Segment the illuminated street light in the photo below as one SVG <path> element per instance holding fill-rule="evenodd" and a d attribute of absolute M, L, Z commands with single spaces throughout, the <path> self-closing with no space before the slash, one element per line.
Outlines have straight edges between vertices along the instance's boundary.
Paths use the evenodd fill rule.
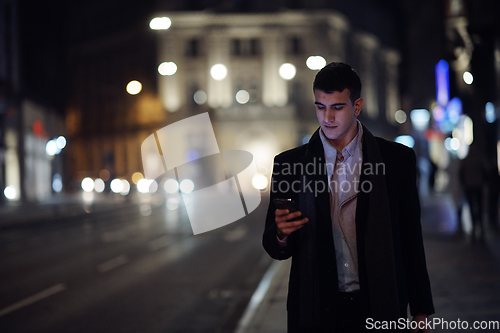
<path fill-rule="evenodd" d="M 199 90 L 194 93 L 193 98 L 196 104 L 201 105 L 202 105 L 207 102 L 207 95 L 204 91 L 200 90 Z"/>
<path fill-rule="evenodd" d="M 180 184 L 180 189 L 182 192 L 187 194 L 192 192 L 194 188 L 194 183 L 189 179 L 184 179 Z"/>
<path fill-rule="evenodd" d="M 121 189 L 120 194 L 124 196 L 129 194 L 130 190 L 131 187 L 129 182 L 125 179 L 123 179 L 121 180 L 122 184 L 122 191 Z"/>
<path fill-rule="evenodd" d="M 103 180 L 99 178 L 97 178 L 94 183 L 94 188 L 96 192 L 101 193 L 105 190 L 105 184 Z"/>
<path fill-rule="evenodd" d="M 62 178 L 60 174 L 56 173 L 53 177 L 52 184 L 52 189 L 57 193 L 61 192 L 63 187 Z"/>
<path fill-rule="evenodd" d="M 485 117 L 488 123 L 493 123 L 496 119 L 495 107 L 494 107 L 493 103 L 489 102 L 485 104 Z"/>
<path fill-rule="evenodd" d="M 144 178 L 144 176 L 139 172 L 135 172 L 132 176 L 132 180 L 134 184 L 137 184 L 140 180 Z"/>
<path fill-rule="evenodd" d="M 9 186 L 4 189 L 4 194 L 7 199 L 12 200 L 16 198 L 16 190 L 13 186 Z"/>
<path fill-rule="evenodd" d="M 307 67 L 312 70 L 319 70 L 323 68 L 326 64 L 326 60 L 321 56 L 309 56 L 306 62 Z"/>
<path fill-rule="evenodd" d="M 170 75 L 168 76 L 175 74 L 177 70 L 177 65 L 173 62 L 164 62 L 159 65 L 158 70 L 159 73 L 164 76 L 166 75 Z"/>
<path fill-rule="evenodd" d="M 51 140 L 47 142 L 46 147 L 46 151 L 47 155 L 52 156 L 56 155 L 59 151 L 59 148 L 58 148 L 55 140 Z"/>
<path fill-rule="evenodd" d="M 402 110 L 397 110 L 395 114 L 395 120 L 400 124 L 402 124 L 406 122 L 407 121 L 407 117 L 406 113 Z"/>
<path fill-rule="evenodd" d="M 473 83 L 473 76 L 470 72 L 466 71 L 465 73 L 464 71 L 463 78 L 464 82 L 469 85 Z"/>
<path fill-rule="evenodd" d="M 110 185 L 111 191 L 115 193 L 120 193 L 123 189 L 123 184 L 121 180 L 119 179 L 113 179 Z"/>
<path fill-rule="evenodd" d="M 171 25 L 171 20 L 167 17 L 155 17 L 157 18 L 153 18 L 150 22 L 150 28 L 153 30 L 168 30 Z"/>
<path fill-rule="evenodd" d="M 147 193 L 149 192 L 149 188 L 150 182 L 148 179 L 142 178 L 137 183 L 137 188 L 140 193 Z"/>
<path fill-rule="evenodd" d="M 134 95 L 138 94 L 142 89 L 142 84 L 138 81 L 135 80 L 131 81 L 127 84 L 126 89 L 129 94 Z"/>
<path fill-rule="evenodd" d="M 174 179 L 168 179 L 164 184 L 164 189 L 167 193 L 171 193 L 172 194 L 178 192 L 179 188 L 179 186 L 178 182 Z"/>
<path fill-rule="evenodd" d="M 290 80 L 294 78 L 296 74 L 296 68 L 293 64 L 287 63 L 285 63 L 281 65 L 279 69 L 279 73 L 282 78 L 286 80 Z"/>
<path fill-rule="evenodd" d="M 268 185 L 268 178 L 263 175 L 259 173 L 258 173 L 254 175 L 252 179 L 252 185 L 255 189 L 262 190 L 266 189 Z"/>
<path fill-rule="evenodd" d="M 240 104 L 245 104 L 249 101 L 250 97 L 249 93 L 245 90 L 239 90 L 236 94 L 235 99 L 236 97 L 236 101 Z"/>
<path fill-rule="evenodd" d="M 91 192 L 94 188 L 94 182 L 92 178 L 88 177 L 87 177 L 82 180 L 81 185 L 82 189 L 86 192 Z"/>
<path fill-rule="evenodd" d="M 410 116 L 412 122 L 414 127 L 418 130 L 422 131 L 426 129 L 428 125 L 430 118 L 430 114 L 428 110 L 424 109 L 415 109 L 411 111 Z"/>
<path fill-rule="evenodd" d="M 460 147 L 461 144 L 459 139 L 455 138 L 452 138 L 450 141 L 450 145 L 451 149 L 457 151 Z"/>
<path fill-rule="evenodd" d="M 212 67 L 210 72 L 212 77 L 216 80 L 223 80 L 227 75 L 227 69 L 225 65 L 221 64 L 217 64 L 213 66 Z"/>
<path fill-rule="evenodd" d="M 64 136 L 60 136 L 55 140 L 57 148 L 62 149 L 65 147 L 67 142 L 65 137 Z"/>

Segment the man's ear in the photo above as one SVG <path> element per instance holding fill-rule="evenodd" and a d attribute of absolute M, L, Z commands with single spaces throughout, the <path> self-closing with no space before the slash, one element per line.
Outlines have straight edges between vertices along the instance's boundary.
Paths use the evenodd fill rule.
<path fill-rule="evenodd" d="M 358 98 L 354 103 L 354 112 L 355 116 L 357 116 L 359 115 L 361 110 L 364 103 L 364 102 L 363 98 Z"/>

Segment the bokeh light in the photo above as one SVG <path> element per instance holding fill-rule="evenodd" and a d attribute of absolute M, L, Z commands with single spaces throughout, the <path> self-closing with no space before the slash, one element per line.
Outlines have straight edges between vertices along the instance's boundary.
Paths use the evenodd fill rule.
<path fill-rule="evenodd" d="M 213 66 L 212 67 L 210 71 L 212 77 L 216 80 L 222 80 L 226 77 L 228 72 L 226 66 L 222 64 L 217 64 Z"/>
<path fill-rule="evenodd" d="M 150 181 L 144 178 L 142 179 L 140 179 L 137 184 L 137 190 L 141 193 L 148 193 L 149 191 L 149 187 Z"/>
<path fill-rule="evenodd" d="M 110 187 L 112 192 L 116 193 L 120 193 L 121 192 L 123 188 L 123 184 L 121 180 L 119 179 L 113 179 L 111 182 Z"/>
<path fill-rule="evenodd" d="M 306 64 L 309 69 L 314 70 L 319 70 L 326 66 L 326 60 L 321 56 L 311 56 L 306 60 Z"/>
<path fill-rule="evenodd" d="M 199 90 L 194 93 L 193 98 L 196 104 L 201 105 L 205 104 L 207 101 L 207 95 L 203 90 Z"/>
<path fill-rule="evenodd" d="M 65 148 L 67 142 L 65 137 L 63 136 L 59 136 L 56 140 L 56 144 L 57 148 L 61 149 Z"/>
<path fill-rule="evenodd" d="M 194 183 L 189 179 L 185 179 L 181 181 L 180 186 L 180 190 L 184 193 L 190 193 L 193 191 L 194 187 Z"/>
<path fill-rule="evenodd" d="M 87 177 L 82 180 L 81 185 L 82 189 L 86 192 L 90 192 L 93 191 L 94 187 L 94 182 L 92 178 L 88 177 Z"/>
<path fill-rule="evenodd" d="M 464 82 L 469 85 L 473 83 L 473 76 L 470 72 L 466 71 L 465 73 L 464 71 L 463 78 Z"/>
<path fill-rule="evenodd" d="M 290 80 L 294 78 L 296 74 L 296 68 L 293 64 L 287 63 L 285 63 L 281 65 L 279 69 L 279 73 L 282 78 L 286 80 Z"/>
<path fill-rule="evenodd" d="M 152 30 L 168 30 L 171 25 L 171 20 L 167 17 L 156 17 L 151 20 L 149 25 Z"/>
<path fill-rule="evenodd" d="M 96 192 L 101 193 L 105 190 L 105 185 L 104 181 L 100 178 L 97 178 L 94 183 L 94 188 Z"/>
<path fill-rule="evenodd" d="M 268 185 L 268 178 L 263 175 L 259 173 L 258 173 L 254 175 L 252 179 L 252 185 L 255 189 L 262 190 L 266 189 Z"/>
<path fill-rule="evenodd" d="M 424 109 L 415 109 L 411 111 L 410 116 L 412 122 L 415 129 L 420 130 L 424 130 L 427 128 L 430 118 L 430 114 L 428 110 Z"/>
<path fill-rule="evenodd" d="M 144 178 L 144 177 L 141 172 L 135 172 L 132 176 L 132 182 L 135 184 L 137 184 L 140 180 Z"/>
<path fill-rule="evenodd" d="M 125 179 L 123 179 L 121 180 L 122 184 L 122 188 L 120 192 L 121 195 L 128 195 L 130 191 L 130 183 Z"/>
<path fill-rule="evenodd" d="M 488 123 L 493 123 L 496 119 L 495 107 L 494 107 L 493 103 L 489 102 L 485 104 L 485 117 Z"/>
<path fill-rule="evenodd" d="M 402 110 L 397 110 L 395 114 L 395 120 L 400 124 L 402 124 L 406 122 L 407 121 L 407 117 L 406 113 Z"/>
<path fill-rule="evenodd" d="M 159 73 L 164 76 L 167 75 L 169 76 L 175 74 L 177 70 L 177 65 L 173 62 L 164 62 L 159 65 L 158 70 Z"/>
<path fill-rule="evenodd" d="M 99 177 L 104 181 L 108 181 L 110 178 L 110 172 L 106 169 L 102 169 L 99 173 Z"/>
<path fill-rule="evenodd" d="M 142 85 L 139 81 L 135 80 L 133 80 L 128 83 L 126 87 L 126 90 L 129 94 L 134 95 L 138 94 L 142 89 Z"/>
<path fill-rule="evenodd" d="M 49 140 L 46 145 L 46 151 L 47 155 L 52 156 L 56 155 L 57 154 L 59 150 L 55 141 L 56 140 Z"/>
<path fill-rule="evenodd" d="M 460 148 L 460 140 L 457 138 L 452 138 L 449 143 L 450 144 L 450 148 L 456 151 L 457 150 Z"/>
<path fill-rule="evenodd" d="M 15 199 L 17 194 L 15 189 L 14 186 L 7 186 L 4 190 L 4 194 L 7 199 L 11 200 Z"/>
<path fill-rule="evenodd" d="M 174 179 L 168 179 L 164 184 L 164 190 L 168 193 L 172 194 L 178 192 L 179 188 L 179 186 L 178 182 Z"/>
<path fill-rule="evenodd" d="M 248 91 L 244 90 L 239 90 L 236 94 L 235 99 L 236 97 L 236 101 L 240 104 L 245 104 L 249 101 L 250 97 Z"/>
<path fill-rule="evenodd" d="M 52 180 L 52 189 L 57 193 L 61 192 L 63 187 L 62 178 L 60 174 L 59 173 L 55 173 Z"/>

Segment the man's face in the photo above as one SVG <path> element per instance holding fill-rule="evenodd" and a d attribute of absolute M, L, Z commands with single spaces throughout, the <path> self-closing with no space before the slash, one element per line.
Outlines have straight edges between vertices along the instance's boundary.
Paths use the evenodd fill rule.
<path fill-rule="evenodd" d="M 363 104 L 363 98 L 358 98 L 353 104 L 350 98 L 350 93 L 349 89 L 345 89 L 341 92 L 335 91 L 330 94 L 316 89 L 314 92 L 317 117 L 324 134 L 330 141 L 336 149 L 341 150 L 356 136 L 357 130 L 357 123 L 356 119 L 360 112 Z"/>

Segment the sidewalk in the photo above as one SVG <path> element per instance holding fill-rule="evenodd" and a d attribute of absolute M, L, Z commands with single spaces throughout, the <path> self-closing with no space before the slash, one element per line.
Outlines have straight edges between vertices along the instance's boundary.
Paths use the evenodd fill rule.
<path fill-rule="evenodd" d="M 470 235 L 457 233 L 457 219 L 454 205 L 449 195 L 434 195 L 421 199 L 422 209 L 422 224 L 428 269 L 431 282 L 436 313 L 433 317 L 448 321 L 467 321 L 470 327 L 474 321 L 500 321 L 500 236 L 487 228 L 485 241 L 472 241 Z M 253 316 L 245 323 L 240 322 L 240 326 L 236 333 L 281 333 L 286 332 L 286 302 L 289 270 L 291 260 L 275 262 L 278 267 L 270 268 L 274 272 L 268 288 L 259 305 L 253 312 Z M 480 332 L 498 332 L 498 330 L 490 330 L 484 329 Z M 447 331 L 436 328 L 434 331 Z M 469 330 L 459 330 L 465 332 Z"/>

